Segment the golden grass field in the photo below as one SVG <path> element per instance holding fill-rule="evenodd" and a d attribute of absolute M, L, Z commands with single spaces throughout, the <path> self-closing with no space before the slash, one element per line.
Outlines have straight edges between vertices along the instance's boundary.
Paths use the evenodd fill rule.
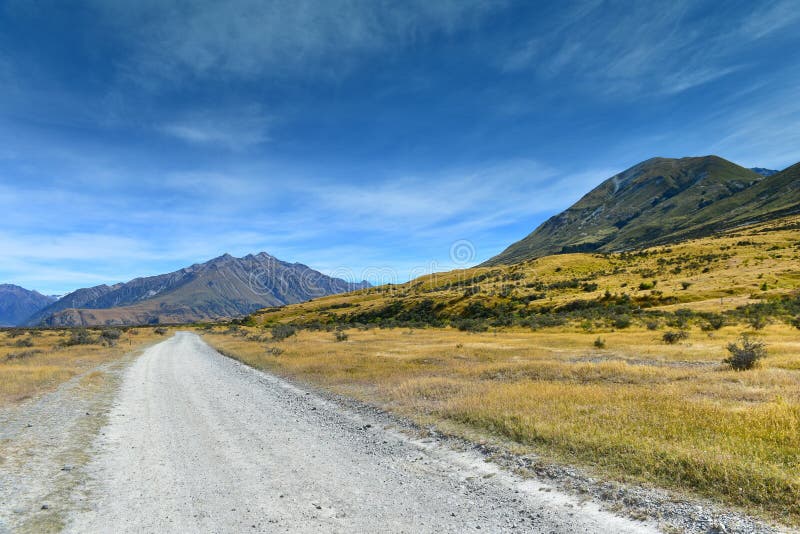
<path fill-rule="evenodd" d="M 113 346 L 98 344 L 63 346 L 64 342 L 70 338 L 71 333 L 69 329 L 50 330 L 46 329 L 25 329 L 17 331 L 21 334 L 16 336 L 14 330 L 0 331 L 0 406 L 28 399 L 55 388 L 60 384 L 101 364 L 116 360 L 126 353 L 144 345 L 154 342 L 164 337 L 154 333 L 152 328 L 128 329 Z M 100 329 L 89 331 L 93 337 L 98 337 Z M 90 373 L 86 378 L 90 382 L 93 378 Z"/>
<path fill-rule="evenodd" d="M 790 524 L 800 525 L 800 328 L 800 319 L 769 309 L 759 325 L 737 307 L 786 299 L 796 302 L 800 285 L 800 216 L 741 229 L 719 236 L 629 254 L 573 254 L 547 257 L 513 266 L 471 269 L 427 276 L 399 285 L 379 287 L 258 312 L 239 325 L 196 326 L 216 348 L 253 366 L 330 389 L 472 440 L 491 440 L 515 451 L 536 453 L 548 461 L 581 466 L 601 476 L 645 482 L 715 498 Z M 27 331 L 17 338 L 0 331 L 0 404 L 26 399 L 84 372 L 87 385 L 98 378 L 86 371 L 160 338 L 150 328 L 137 328 L 125 333 L 114 348 L 98 345 L 62 346 L 69 330 Z M 737 372 L 722 364 L 727 345 L 746 330 L 767 344 L 768 355 L 755 370 Z M 435 305 L 445 327 L 378 328 L 382 310 L 392 307 L 396 316 L 426 303 Z M 480 320 L 485 332 L 462 331 L 451 326 L 478 304 L 486 309 L 502 308 L 510 326 L 497 325 L 498 314 Z M 270 328 L 286 323 L 314 326 L 282 341 L 271 340 Z M 661 337 L 668 331 L 686 331 L 689 338 L 667 345 Z M 572 315 L 562 311 L 577 302 L 596 306 Z M 564 320 L 557 326 L 525 321 L 557 316 Z M 611 314 L 627 314 L 628 323 L 620 324 Z M 624 297 L 624 308 L 603 307 Z M 32 350 L 42 351 L 20 358 L 9 355 Z M 16 347 L 21 339 L 30 339 L 33 347 Z M 682 318 L 681 310 L 707 313 Z M 346 339 L 337 341 L 336 332 L 344 329 Z"/>
<path fill-rule="evenodd" d="M 671 488 L 692 490 L 795 524 L 800 518 L 800 333 L 791 327 L 774 325 L 758 334 L 768 343 L 769 356 L 758 370 L 735 372 L 722 365 L 726 342 L 734 340 L 742 327 L 726 327 L 710 335 L 695 328 L 682 344 L 666 345 L 660 341 L 659 333 L 642 329 L 600 333 L 606 342 L 605 350 L 593 347 L 599 333 L 566 328 L 474 334 L 448 328 L 347 330 L 348 340 L 337 343 L 332 332 L 302 332 L 278 343 L 255 341 L 262 331 L 254 327 L 223 335 L 219 327 L 204 337 L 216 347 L 250 365 L 307 382 L 392 410 L 424 424 L 436 423 L 444 430 L 476 440 L 476 435 L 499 438 L 554 461 L 583 465 L 604 475 L 651 482 Z M 277 347 L 284 352 L 275 356 L 271 347 Z"/>
<path fill-rule="evenodd" d="M 798 318 L 768 314 L 758 326 L 736 307 L 797 297 L 800 286 L 800 217 L 791 217 L 711 237 L 629 254 L 571 254 L 547 257 L 512 266 L 473 269 L 429 275 L 404 284 L 373 288 L 256 313 L 242 326 L 203 332 L 211 344 L 251 365 L 325 387 L 472 439 L 493 439 L 556 462 L 580 465 L 603 476 L 642 481 L 715 498 L 793 524 L 800 524 L 800 331 Z M 494 315 L 482 321 L 488 332 L 471 333 L 452 328 L 374 328 L 383 321 L 380 310 L 412 310 L 426 300 L 435 304 L 444 325 L 453 325 L 477 303 L 488 308 L 503 306 L 507 326 L 499 326 Z M 723 364 L 727 344 L 746 331 L 767 344 L 768 356 L 757 369 L 738 372 Z M 624 312 L 598 306 L 585 313 L 560 313 L 564 323 L 554 327 L 534 322 L 525 329 L 526 319 L 555 316 L 576 302 L 602 303 L 629 297 Z M 333 331 L 303 331 L 283 341 L 269 342 L 269 328 L 282 323 L 346 329 L 347 341 L 336 342 Z M 666 331 L 687 331 L 690 337 L 671 346 L 661 339 Z M 616 325 L 610 313 L 629 313 L 630 324 Z M 681 321 L 681 310 L 705 313 Z M 723 320 L 711 327 L 712 317 Z"/>

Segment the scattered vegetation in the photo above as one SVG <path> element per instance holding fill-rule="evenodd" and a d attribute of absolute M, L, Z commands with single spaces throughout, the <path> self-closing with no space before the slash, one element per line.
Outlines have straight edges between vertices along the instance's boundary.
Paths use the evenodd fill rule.
<path fill-rule="evenodd" d="M 346 347 L 334 342 L 324 326 L 298 329 L 295 341 L 282 347 L 284 351 L 276 356 L 242 335 L 205 334 L 209 342 L 251 365 L 316 384 L 358 398 L 465 437 L 515 442 L 515 450 L 527 450 L 551 461 L 579 464 L 608 476 L 635 478 L 712 496 L 785 521 L 800 523 L 799 478 L 800 470 L 800 368 L 794 327 L 778 323 L 767 326 L 759 336 L 769 340 L 770 359 L 745 375 L 718 363 L 726 357 L 728 342 L 741 347 L 741 326 L 723 325 L 709 338 L 697 324 L 675 334 L 690 334 L 697 340 L 690 345 L 667 344 L 637 321 L 623 331 L 606 327 L 599 336 L 576 325 L 541 327 L 535 333 L 519 327 L 497 328 L 485 333 L 448 328 L 398 329 L 380 328 L 366 324 L 345 330 L 349 337 Z M 600 337 L 604 352 L 589 352 Z M 705 316 L 691 315 L 691 322 L 706 322 Z"/>
<path fill-rule="evenodd" d="M 136 343 L 126 344 L 124 348 L 113 346 L 109 343 L 110 339 L 119 340 L 123 330 L 114 328 L 93 329 L 76 328 L 72 329 L 16 329 L 0 330 L 0 406 L 29 398 L 54 388 L 73 377 L 90 370 L 97 365 L 114 360 L 138 345 L 151 342 L 154 338 L 152 329 L 128 329 L 129 335 L 137 334 Z"/>

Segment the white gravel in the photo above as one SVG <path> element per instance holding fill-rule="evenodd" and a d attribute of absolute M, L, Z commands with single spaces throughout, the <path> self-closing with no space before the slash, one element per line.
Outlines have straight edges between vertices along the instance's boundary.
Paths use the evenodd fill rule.
<path fill-rule="evenodd" d="M 516 477 L 470 452 L 457 452 L 432 440 L 415 440 L 378 418 L 359 412 L 223 357 L 192 333 L 182 333 L 145 351 L 127 371 L 107 425 L 95 443 L 94 457 L 87 468 L 88 480 L 75 492 L 66 530 L 76 532 L 460 532 L 481 530 L 491 532 L 654 532 L 654 525 L 619 517 L 541 483 Z"/>

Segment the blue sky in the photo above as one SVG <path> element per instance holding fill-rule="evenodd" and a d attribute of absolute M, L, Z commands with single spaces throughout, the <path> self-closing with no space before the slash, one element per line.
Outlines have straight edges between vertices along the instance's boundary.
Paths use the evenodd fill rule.
<path fill-rule="evenodd" d="M 800 160 L 800 12 L 795 1 L 554 2 L 445 0 L 203 1 L 133 0 L 3 1 L 0 12 L 0 280 L 51 293 L 174 270 L 227 252 L 238 255 L 263 251 L 340 276 L 386 281 L 472 264 L 492 256 L 611 175 L 649 157 L 717 154 L 743 165 L 781 169 Z"/>

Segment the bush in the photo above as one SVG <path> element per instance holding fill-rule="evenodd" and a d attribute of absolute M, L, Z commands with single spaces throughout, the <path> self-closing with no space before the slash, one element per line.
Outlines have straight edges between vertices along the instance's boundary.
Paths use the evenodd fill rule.
<path fill-rule="evenodd" d="M 719 314 L 713 314 L 713 313 L 705 316 L 706 323 L 701 326 L 701 329 L 705 331 L 718 330 L 722 328 L 725 324 L 725 317 Z"/>
<path fill-rule="evenodd" d="M 688 339 L 689 336 L 687 332 L 683 331 L 668 331 L 663 334 L 662 339 L 663 342 L 669 344 L 675 344 L 682 340 Z"/>
<path fill-rule="evenodd" d="M 461 331 L 476 332 L 484 332 L 488 330 L 488 326 L 480 320 L 474 319 L 462 319 L 454 322 L 453 325 Z"/>
<path fill-rule="evenodd" d="M 748 317 L 747 320 L 751 327 L 756 330 L 760 330 L 767 326 L 769 319 L 763 315 L 759 314 L 753 314 Z"/>
<path fill-rule="evenodd" d="M 100 337 L 108 341 L 114 341 L 119 339 L 122 334 L 121 330 L 113 328 L 106 328 L 101 331 Z"/>
<path fill-rule="evenodd" d="M 40 350 L 29 350 L 27 351 L 23 351 L 16 353 L 11 353 L 7 354 L 6 358 L 8 361 L 25 359 L 34 356 L 38 354 L 42 354 L 44 352 Z"/>
<path fill-rule="evenodd" d="M 739 343 L 729 343 L 726 349 L 730 352 L 731 356 L 722 361 L 736 370 L 749 370 L 756 366 L 757 362 L 767 356 L 766 346 L 764 342 L 755 340 L 748 334 L 742 334 L 739 339 Z"/>
<path fill-rule="evenodd" d="M 601 349 L 605 348 L 606 344 L 604 339 L 600 337 L 597 337 L 594 342 L 594 346 L 599 349 Z"/>
<path fill-rule="evenodd" d="M 97 343 L 97 339 L 93 338 L 88 330 L 84 328 L 79 328 L 81 329 L 71 330 L 70 338 L 65 341 L 64 345 L 68 346 L 83 345 L 93 344 Z"/>
<path fill-rule="evenodd" d="M 681 284 L 683 290 L 687 290 L 692 284 L 693 283 L 686 281 L 682 281 Z"/>
<path fill-rule="evenodd" d="M 618 329 L 623 329 L 628 328 L 631 324 L 631 318 L 626 315 L 620 315 L 615 317 L 613 321 L 613 326 Z"/>
<path fill-rule="evenodd" d="M 16 341 L 14 344 L 15 347 L 22 348 L 29 348 L 34 346 L 34 341 L 30 338 L 24 338 L 26 339 L 21 339 Z"/>
<path fill-rule="evenodd" d="M 278 324 L 271 329 L 272 339 L 275 341 L 281 341 L 286 339 L 297 334 L 297 328 L 291 325 L 285 324 Z"/>
<path fill-rule="evenodd" d="M 342 331 L 336 331 L 334 337 L 336 342 L 342 342 L 347 341 L 348 337 L 348 334 Z"/>
<path fill-rule="evenodd" d="M 168 331 L 167 328 L 163 327 L 158 327 L 154 329 L 154 333 L 158 335 L 166 335 Z"/>
<path fill-rule="evenodd" d="M 278 347 L 270 347 L 267 349 L 267 353 L 272 355 L 275 356 L 279 356 L 284 353 L 284 350 Z"/>

